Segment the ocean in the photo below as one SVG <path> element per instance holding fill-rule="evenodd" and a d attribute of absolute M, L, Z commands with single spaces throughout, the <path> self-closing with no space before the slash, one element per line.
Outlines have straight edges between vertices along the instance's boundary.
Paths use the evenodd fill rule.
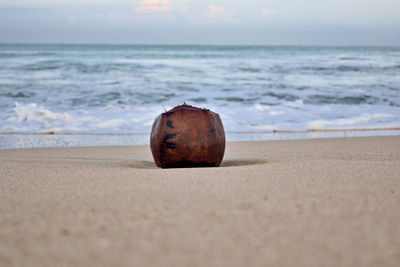
<path fill-rule="evenodd" d="M 302 132 L 335 130 L 400 129 L 400 47 L 323 47 L 301 46 L 228 46 L 184 45 L 67 45 L 45 44 L 0 44 L 0 134 L 25 135 L 41 133 L 95 135 L 148 135 L 154 119 L 162 112 L 183 103 L 210 109 L 220 114 L 226 132 L 232 135 L 243 133 L 263 134 L 286 132 Z M 8 147 L 4 143 L 0 142 L 0 147 Z"/>

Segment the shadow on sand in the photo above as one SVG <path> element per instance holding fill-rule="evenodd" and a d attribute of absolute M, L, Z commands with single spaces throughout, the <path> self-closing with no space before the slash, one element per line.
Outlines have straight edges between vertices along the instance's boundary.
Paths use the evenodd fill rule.
<path fill-rule="evenodd" d="M 268 161 L 257 159 L 250 159 L 246 160 L 224 160 L 222 164 L 221 165 L 222 168 L 229 167 L 235 167 L 242 166 L 255 165 L 264 164 Z M 159 169 L 161 168 L 157 167 L 155 163 L 150 161 L 137 161 L 132 164 L 129 165 L 130 167 L 140 169 Z"/>

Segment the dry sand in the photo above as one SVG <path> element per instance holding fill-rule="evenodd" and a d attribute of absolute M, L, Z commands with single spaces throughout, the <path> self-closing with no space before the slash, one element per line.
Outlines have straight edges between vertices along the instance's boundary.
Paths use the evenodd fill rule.
<path fill-rule="evenodd" d="M 218 168 L 175 169 L 162 170 L 155 167 L 148 147 L 108 147 L 18 150 L 0 151 L 0 266 L 400 266 L 400 137 L 373 137 L 363 138 L 228 143 L 224 167 Z"/>

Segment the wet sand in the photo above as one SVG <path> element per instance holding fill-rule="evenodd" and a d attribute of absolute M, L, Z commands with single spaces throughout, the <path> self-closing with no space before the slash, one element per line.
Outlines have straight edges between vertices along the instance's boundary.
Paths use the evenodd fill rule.
<path fill-rule="evenodd" d="M 228 143 L 223 166 L 218 168 L 170 169 L 166 170 L 155 168 L 148 146 L 0 150 L 0 266 L 400 266 L 400 137 L 369 137 L 362 138 L 327 139 Z"/>

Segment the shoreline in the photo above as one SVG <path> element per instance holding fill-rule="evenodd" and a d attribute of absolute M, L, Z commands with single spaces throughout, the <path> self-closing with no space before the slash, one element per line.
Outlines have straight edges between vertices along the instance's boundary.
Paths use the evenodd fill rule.
<path fill-rule="evenodd" d="M 150 134 L 146 133 L 116 134 L 77 134 L 73 133 L 57 134 L 22 133 L 16 134 L 12 133 L 0 134 L 0 150 L 11 149 L 22 149 L 48 147 L 79 147 L 112 146 L 135 145 L 149 145 Z M 314 131 L 287 131 L 265 132 L 226 132 L 226 138 L 228 142 L 257 141 L 282 140 L 305 140 L 310 139 L 333 138 L 367 137 L 380 136 L 400 136 L 400 130 L 396 128 L 389 128 L 385 129 L 377 128 L 369 129 L 334 130 Z"/>
<path fill-rule="evenodd" d="M 400 219 L 400 136 L 341 138 L 242 142 L 228 142 L 222 168 L 159 169 L 154 165 L 149 146 L 40 148 L 30 149 L 0 150 L 0 227 L 0 266 L 111 266 L 265 266 L 398 266 L 400 262 L 400 229 L 397 224 Z"/>
<path fill-rule="evenodd" d="M 335 128 L 317 129 L 295 130 L 282 130 L 276 129 L 269 131 L 226 131 L 226 134 L 262 134 L 283 133 L 298 133 L 321 132 L 353 132 L 363 131 L 367 132 L 372 131 L 400 131 L 400 127 L 362 127 L 360 128 Z M 127 133 L 87 133 L 83 132 L 81 133 L 57 132 L 50 130 L 49 131 L 37 132 L 38 133 L 28 132 L 0 132 L 0 135 L 148 135 L 151 134 L 147 132 Z"/>

